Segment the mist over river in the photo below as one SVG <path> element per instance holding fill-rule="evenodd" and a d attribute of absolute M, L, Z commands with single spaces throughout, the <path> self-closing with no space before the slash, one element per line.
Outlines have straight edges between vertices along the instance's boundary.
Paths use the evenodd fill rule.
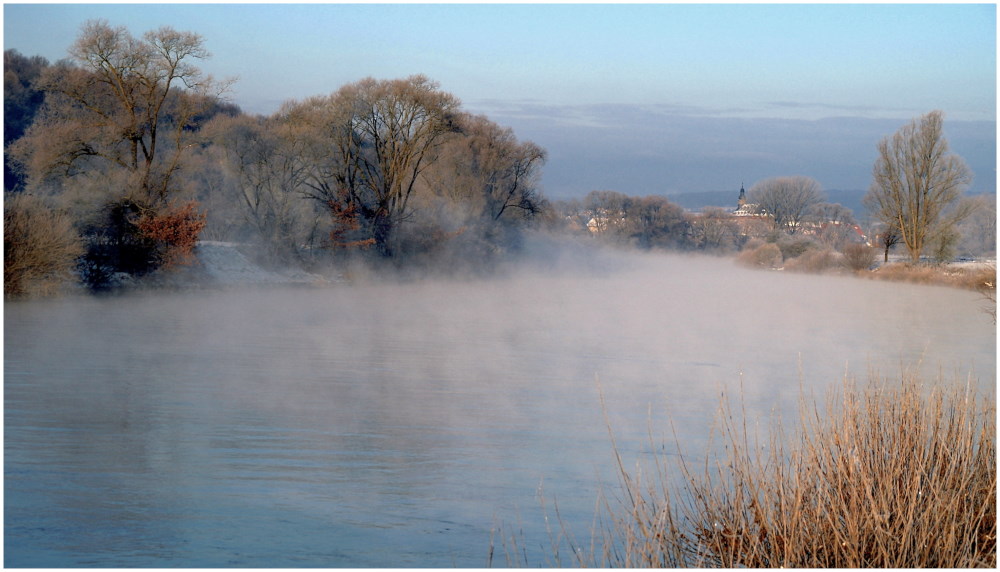
<path fill-rule="evenodd" d="M 492 529 L 502 525 L 516 530 L 530 565 L 545 565 L 551 556 L 541 501 L 554 521 L 553 507 L 585 546 L 599 493 L 616 494 L 614 455 L 601 407 L 601 389 L 615 437 L 628 463 L 649 453 L 648 431 L 669 434 L 671 421 L 686 454 L 704 446 L 721 393 L 744 395 L 748 413 L 763 422 L 780 413 L 791 426 L 801 390 L 821 396 L 848 375 L 865 381 L 871 368 L 896 379 L 903 368 L 921 370 L 926 380 L 967 378 L 995 397 L 997 331 L 978 294 L 957 289 L 741 269 L 728 260 L 660 255 L 606 255 L 545 259 L 490 279 L 429 279 L 398 283 L 369 282 L 313 288 L 279 286 L 69 298 L 4 305 L 5 565 L 55 567 L 481 567 L 487 563 Z"/>

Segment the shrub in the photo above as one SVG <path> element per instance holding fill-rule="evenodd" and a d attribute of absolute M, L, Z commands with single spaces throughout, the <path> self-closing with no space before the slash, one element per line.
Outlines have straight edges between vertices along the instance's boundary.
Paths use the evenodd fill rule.
<path fill-rule="evenodd" d="M 870 275 L 876 278 L 893 281 L 899 281 L 923 284 L 933 284 L 940 281 L 942 273 L 940 269 L 930 265 L 920 264 L 914 264 L 910 262 L 899 262 L 882 265 Z"/>
<path fill-rule="evenodd" d="M 938 231 L 938 235 L 934 241 L 929 245 L 931 254 L 935 261 L 943 263 L 953 260 L 957 252 L 961 236 L 954 226 L 949 226 Z"/>
<path fill-rule="evenodd" d="M 857 243 L 853 243 L 844 247 L 843 252 L 843 262 L 845 267 L 852 271 L 857 272 L 867 270 L 875 264 L 878 254 L 873 248 L 863 244 Z"/>
<path fill-rule="evenodd" d="M 952 271 L 956 286 L 973 290 L 982 291 L 985 289 L 995 291 L 996 283 L 996 267 L 994 263 L 976 268 L 970 268 Z"/>
<path fill-rule="evenodd" d="M 816 244 L 812 240 L 804 238 L 797 238 L 786 236 L 781 236 L 775 243 L 780 249 L 783 259 L 787 260 L 799 257 L 808 251 L 816 248 Z"/>
<path fill-rule="evenodd" d="M 149 208 L 129 199 L 110 201 L 102 210 L 99 218 L 85 228 L 84 233 L 87 244 L 86 254 L 81 260 L 79 268 L 82 279 L 92 289 L 103 289 L 114 285 L 120 275 L 141 276 L 155 268 L 154 259 L 154 246 L 140 234 L 136 223 Z"/>
<path fill-rule="evenodd" d="M 158 267 L 165 268 L 190 263 L 193 259 L 193 250 L 198 241 L 198 237 L 206 223 L 206 215 L 197 211 L 197 202 L 191 201 L 175 207 L 161 213 L 146 212 L 138 221 L 136 225 L 141 236 L 155 245 L 155 261 Z"/>
<path fill-rule="evenodd" d="M 988 265 L 916 264 L 908 262 L 899 262 L 880 266 L 875 272 L 864 274 L 872 278 L 893 281 L 901 281 L 922 284 L 947 286 L 975 290 L 985 294 L 991 290 L 995 292 L 996 278 L 996 269 L 995 264 Z"/>
<path fill-rule="evenodd" d="M 770 243 L 766 243 L 756 247 L 746 249 L 738 256 L 738 261 L 748 266 L 769 268 L 769 269 L 781 267 L 783 260 L 782 254 L 780 249 L 776 244 Z"/>
<path fill-rule="evenodd" d="M 822 249 L 811 249 L 797 257 L 786 261 L 785 266 L 786 270 L 802 272 L 820 273 L 837 266 L 839 260 L 837 253 L 830 249 L 826 248 Z"/>
<path fill-rule="evenodd" d="M 76 259 L 83 253 L 83 247 L 68 215 L 48 208 L 37 198 L 25 195 L 8 195 L 4 202 L 4 298 L 51 294 L 62 284 L 70 280 Z"/>
<path fill-rule="evenodd" d="M 206 216 L 197 211 L 197 203 L 193 201 L 160 211 L 149 206 L 126 198 L 108 203 L 100 219 L 86 230 L 87 251 L 80 265 L 80 271 L 84 280 L 91 288 L 102 289 L 118 285 L 123 278 L 143 276 L 160 268 L 166 268 L 190 262 L 199 234 L 206 224 Z"/>

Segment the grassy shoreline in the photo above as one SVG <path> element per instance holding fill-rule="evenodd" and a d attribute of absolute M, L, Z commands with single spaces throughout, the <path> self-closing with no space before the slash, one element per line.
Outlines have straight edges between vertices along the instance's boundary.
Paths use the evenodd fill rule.
<path fill-rule="evenodd" d="M 880 280 L 898 281 L 921 284 L 947 286 L 979 291 L 986 287 L 995 291 L 996 283 L 996 263 L 960 264 L 916 264 L 901 261 L 888 263 L 871 270 L 858 272 L 859 276 Z"/>

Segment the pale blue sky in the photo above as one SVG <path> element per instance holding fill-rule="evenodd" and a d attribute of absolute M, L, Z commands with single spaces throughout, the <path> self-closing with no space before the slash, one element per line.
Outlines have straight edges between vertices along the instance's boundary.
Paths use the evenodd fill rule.
<path fill-rule="evenodd" d="M 249 111 L 272 113 L 281 101 L 329 92 L 368 75 L 385 78 L 425 73 L 471 106 L 494 100 L 574 105 L 605 103 L 662 104 L 740 115 L 814 118 L 841 114 L 902 118 L 934 108 L 944 108 L 955 119 L 995 119 L 995 5 L 941 5 L 550 5 L 194 4 L 6 4 L 4 46 L 59 60 L 86 19 L 103 18 L 129 28 L 135 35 L 164 24 L 202 34 L 214 57 L 202 66 L 218 76 L 240 76 L 232 97 Z"/>
<path fill-rule="evenodd" d="M 417 5 L 329 4 L 8 4 L 4 5 L 4 47 L 54 60 L 62 58 L 86 19 L 101 18 L 139 34 L 162 25 L 200 33 L 214 56 L 201 67 L 217 77 L 239 76 L 230 97 L 246 111 L 270 114 L 284 101 L 325 94 L 362 77 L 395 78 L 422 72 L 462 100 L 467 110 L 483 113 L 550 148 L 551 162 L 561 160 L 552 129 L 622 128 L 620 110 L 651 109 L 663 118 L 700 117 L 732 120 L 816 120 L 833 117 L 898 120 L 898 125 L 933 109 L 943 109 L 947 121 L 996 121 L 996 8 L 994 4 L 870 5 L 530 4 Z M 860 165 L 852 182 L 825 182 L 825 186 L 867 186 L 871 163 Z M 654 137 L 669 137 L 672 123 L 668 120 Z M 877 140 L 857 142 L 873 152 Z M 703 139 L 690 145 L 712 145 Z"/>

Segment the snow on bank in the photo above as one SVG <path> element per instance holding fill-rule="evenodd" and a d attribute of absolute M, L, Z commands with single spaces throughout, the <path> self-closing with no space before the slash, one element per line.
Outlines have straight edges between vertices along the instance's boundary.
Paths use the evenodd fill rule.
<path fill-rule="evenodd" d="M 240 251 L 237 243 L 214 241 L 199 241 L 194 251 L 204 273 L 211 282 L 224 285 L 247 284 L 315 284 L 328 282 L 324 277 L 298 269 L 268 270 L 253 262 Z"/>

